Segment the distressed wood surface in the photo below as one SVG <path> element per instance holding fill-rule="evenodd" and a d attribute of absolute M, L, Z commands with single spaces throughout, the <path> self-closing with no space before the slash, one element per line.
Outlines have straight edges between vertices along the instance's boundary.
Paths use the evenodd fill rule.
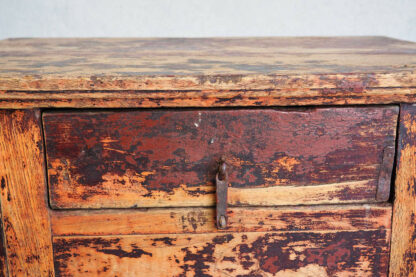
<path fill-rule="evenodd" d="M 4 236 L 3 219 L 1 211 L 1 197 L 0 200 L 0 277 L 8 277 L 7 260 L 6 246 L 5 243 Z"/>
<path fill-rule="evenodd" d="M 4 108 L 55 107 L 151 107 L 244 106 L 348 104 L 380 104 L 404 102 L 415 102 L 416 76 L 416 44 L 382 37 L 360 37 L 314 38 L 300 37 L 296 38 L 254 38 L 135 39 L 13 39 L 0 41 L 0 106 Z"/>
<path fill-rule="evenodd" d="M 374 230 L 303 232 L 272 232 L 268 233 L 256 232 L 252 233 L 200 234 L 154 235 L 88 237 L 54 237 L 55 273 L 59 276 L 208 276 L 387 276 L 389 252 L 389 232 L 383 228 Z"/>
<path fill-rule="evenodd" d="M 416 70 L 416 43 L 408 42 L 382 37 L 341 37 L 335 38 L 323 37 L 311 38 L 305 37 L 291 38 L 187 38 L 168 39 L 164 38 L 148 39 L 127 38 L 95 39 L 91 38 L 77 39 L 66 38 L 56 39 L 12 39 L 0 41 L 0 90 L 45 90 L 112 89 L 116 90 L 157 89 L 189 89 L 220 88 L 236 88 L 241 78 L 251 74 L 262 76 L 273 74 L 291 75 L 296 74 L 322 74 L 375 73 L 393 73 L 411 72 Z"/>
<path fill-rule="evenodd" d="M 53 211 L 51 215 L 51 227 L 53 236 L 66 236 L 81 235 L 85 236 L 116 235 L 149 234 L 201 233 L 225 232 L 286 231 L 354 230 L 371 229 L 391 229 L 391 218 L 392 208 L 390 204 L 362 205 L 324 205 L 305 207 L 259 207 L 244 208 L 232 207 L 228 209 L 228 225 L 226 230 L 218 230 L 215 225 L 215 208 L 176 208 L 139 210 L 135 209 L 127 210 L 116 209 L 112 210 L 66 211 Z"/>
<path fill-rule="evenodd" d="M 367 87 L 366 76 L 334 76 L 334 83 L 340 87 L 330 88 L 294 88 L 253 90 L 241 89 L 237 90 L 177 91 L 94 91 L 50 91 L 46 92 L 36 91 L 0 91 L 0 107 L 9 109 L 41 107 L 68 108 L 129 108 L 152 107 L 221 107 L 262 106 L 290 106 L 368 104 L 381 104 L 412 103 L 416 102 L 416 84 L 410 83 L 416 81 L 416 74 L 403 74 L 403 86 L 406 82 L 412 87 L 391 87 L 387 86 L 378 88 Z M 294 82 L 300 82 L 305 76 L 291 76 Z M 315 76 L 318 81 L 327 77 Z M 286 82 L 283 80 L 272 80 L 277 83 Z M 248 84 L 254 83 L 254 80 L 247 80 Z"/>
<path fill-rule="evenodd" d="M 399 142 L 398 146 L 397 167 L 397 171 L 395 185 L 395 196 L 393 214 L 393 225 L 392 230 L 393 234 L 390 267 L 390 276 L 416 276 L 416 185 L 415 181 L 416 175 L 416 107 L 411 105 L 402 105 L 400 115 Z"/>
<path fill-rule="evenodd" d="M 0 110 L 0 156 L 1 206 L 3 218 L 8 266 L 10 276 L 53 276 L 53 265 L 52 246 L 49 217 L 47 207 L 45 174 L 40 112 L 31 110 L 23 111 L 10 111 Z"/>
<path fill-rule="evenodd" d="M 398 107 L 386 107 L 357 107 L 316 109 L 216 110 L 163 111 L 67 112 L 47 113 L 43 115 L 45 134 L 51 205 L 55 208 L 95 208 L 177 206 L 209 206 L 215 203 L 215 188 L 213 182 L 221 155 L 226 157 L 230 185 L 228 202 L 232 205 L 285 205 L 376 201 L 375 197 L 384 147 L 394 145 Z M 389 166 L 392 171 L 392 161 Z"/>

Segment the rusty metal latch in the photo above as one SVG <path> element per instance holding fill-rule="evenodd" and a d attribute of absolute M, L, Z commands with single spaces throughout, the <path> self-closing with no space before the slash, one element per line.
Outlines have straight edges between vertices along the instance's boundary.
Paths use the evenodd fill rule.
<path fill-rule="evenodd" d="M 228 184 L 228 179 L 227 166 L 224 158 L 221 158 L 218 170 L 215 181 L 216 183 L 216 201 L 217 205 L 216 210 L 216 221 L 218 229 L 225 229 L 227 225 L 227 200 Z"/>

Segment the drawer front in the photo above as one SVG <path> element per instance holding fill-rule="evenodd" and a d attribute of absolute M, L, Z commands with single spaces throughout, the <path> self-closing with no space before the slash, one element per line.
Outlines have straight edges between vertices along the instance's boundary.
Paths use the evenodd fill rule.
<path fill-rule="evenodd" d="M 307 207 L 285 207 L 251 208 L 235 207 L 230 210 L 231 223 L 228 230 L 222 231 L 216 229 L 214 225 L 214 210 L 210 208 L 138 209 L 102 211 L 53 211 L 53 221 L 55 270 L 56 276 L 229 276 L 387 276 L 389 254 L 391 206 L 366 205 L 338 205 Z"/>
<path fill-rule="evenodd" d="M 229 170 L 229 185 L 228 199 L 229 205 L 286 205 L 332 203 L 375 202 L 381 169 L 389 175 L 392 169 L 392 162 L 383 165 L 383 152 L 386 147 L 394 147 L 398 110 L 395 106 L 382 107 L 350 107 L 306 109 L 167 110 L 46 112 L 43 116 L 51 206 L 55 208 L 109 208 L 187 206 L 210 206 L 215 204 L 215 187 L 213 183 L 220 157 L 225 157 Z"/>
<path fill-rule="evenodd" d="M 385 229 L 367 231 L 273 233 L 244 233 L 181 235 L 166 235 L 115 237 L 71 237 L 54 239 L 55 271 L 59 276 L 213 276 L 387 276 L 388 260 L 388 249 Z"/>

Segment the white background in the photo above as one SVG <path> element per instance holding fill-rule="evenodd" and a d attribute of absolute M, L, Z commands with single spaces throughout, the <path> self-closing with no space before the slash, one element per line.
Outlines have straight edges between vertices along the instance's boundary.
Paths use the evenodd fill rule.
<path fill-rule="evenodd" d="M 365 35 L 383 35 L 407 40 L 416 41 L 416 0 L 262 0 L 64 0 L 0 0 L 0 39 L 11 37 L 201 37 L 224 36 L 336 36 Z"/>

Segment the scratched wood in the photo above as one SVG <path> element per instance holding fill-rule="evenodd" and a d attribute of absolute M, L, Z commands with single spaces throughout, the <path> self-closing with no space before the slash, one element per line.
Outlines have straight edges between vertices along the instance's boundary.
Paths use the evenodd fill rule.
<path fill-rule="evenodd" d="M 274 231 L 291 231 L 350 230 L 391 228 L 391 214 L 392 208 L 390 204 L 361 205 L 325 205 L 302 207 L 270 207 L 244 208 L 232 207 L 227 210 L 228 222 L 226 230 L 218 230 L 215 225 L 215 208 L 179 208 L 139 210 L 135 209 L 127 210 L 116 209 L 112 210 L 66 211 L 53 211 L 51 215 L 51 227 L 53 236 L 62 236 L 83 235 L 87 236 L 110 235 L 155 234 L 196 233 Z"/>
<path fill-rule="evenodd" d="M 47 192 L 44 171 L 43 149 L 40 112 L 31 110 L 23 111 L 9 111 L 1 110 L 0 115 L 0 159 L 1 203 L 8 267 L 10 276 L 53 276 L 53 267 L 52 244 L 46 194 Z"/>
<path fill-rule="evenodd" d="M 0 41 L 0 106 L 4 108 L 55 107 L 149 107 L 246 106 L 344 104 L 380 104 L 404 102 L 415 102 L 416 72 L 416 44 L 382 37 L 304 38 L 275 38 L 147 39 L 13 39 Z"/>
<path fill-rule="evenodd" d="M 44 123 L 51 205 L 56 208 L 97 208 L 171 206 L 209 206 L 215 203 L 215 187 L 213 183 L 220 157 L 224 155 L 229 165 L 229 205 L 284 205 L 375 201 L 378 179 L 384 147 L 394 145 L 398 108 L 392 106 L 283 110 L 205 110 L 175 111 L 167 110 L 115 112 L 69 112 L 45 113 L 43 117 Z M 392 162 L 388 167 L 392 170 Z"/>
<path fill-rule="evenodd" d="M 393 214 L 393 229 L 392 246 L 390 266 L 390 276 L 416 276 L 416 185 L 415 181 L 416 171 L 416 107 L 411 105 L 403 105 L 401 108 L 400 117 L 399 140 L 397 162 L 398 160 L 395 188 L 395 196 Z"/>
<path fill-rule="evenodd" d="M 275 232 L 264 233 L 260 232 L 214 234 L 143 235 L 129 236 L 77 237 L 54 237 L 55 273 L 59 276 L 208 276 L 387 276 L 389 253 L 389 232 L 385 228 L 355 231 Z"/>

